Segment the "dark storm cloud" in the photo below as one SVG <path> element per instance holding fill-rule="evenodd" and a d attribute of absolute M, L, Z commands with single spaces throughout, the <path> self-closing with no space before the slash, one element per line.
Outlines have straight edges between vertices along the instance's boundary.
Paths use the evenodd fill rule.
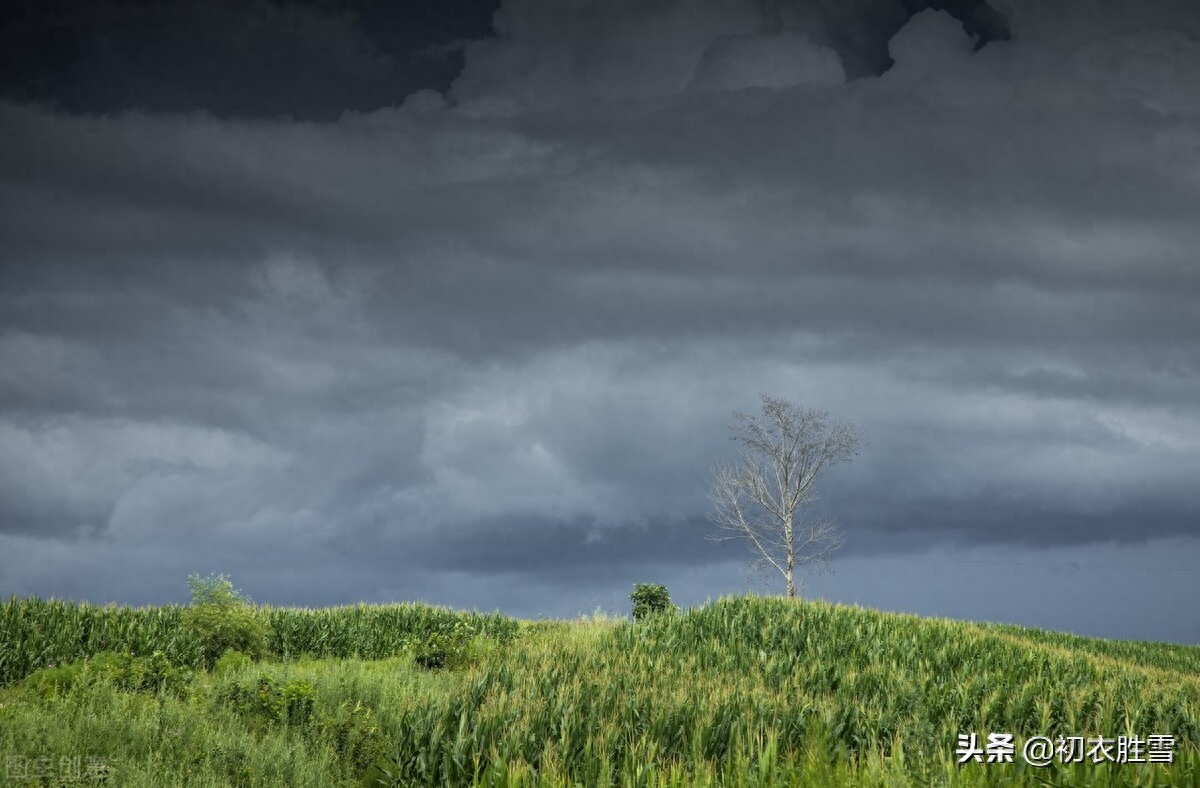
<path fill-rule="evenodd" d="M 72 111 L 95 112 L 132 109 L 171 112 L 203 110 L 222 116 L 334 119 L 345 109 L 374 109 L 395 104 L 408 94 L 424 88 L 445 89 L 461 68 L 461 48 L 453 42 L 488 36 L 494 3 L 465 0 L 420 4 L 380 2 L 272 2 L 268 0 L 79 0 L 49 4 L 33 2 L 10 4 L 0 17 L 0 94 L 19 100 L 51 102 Z"/>
<path fill-rule="evenodd" d="M 1200 273 L 1195 265 L 1200 209 L 1200 104 L 1188 87 L 1200 72 L 1200 14 L 1192 5 L 1117 4 L 1105 14 L 1015 2 L 992 4 L 1013 36 L 979 32 L 997 18 L 859 4 L 779 3 L 776 29 L 764 29 L 761 3 L 701 4 L 690 17 L 667 3 L 573 9 L 554 3 L 510 2 L 496 38 L 466 48 L 466 70 L 445 97 L 426 90 L 391 108 L 320 123 L 129 112 L 93 117 L 8 101 L 0 110 L 0 545 L 0 569 L 18 591 L 101 585 L 149 602 L 172 571 L 246 571 L 263 601 L 320 603 L 405 595 L 527 611 L 541 589 L 579 588 L 575 605 L 610 604 L 611 588 L 661 571 L 703 599 L 705 584 L 750 556 L 704 542 L 707 470 L 731 451 L 725 425 L 763 390 L 826 408 L 864 428 L 869 448 L 825 479 L 820 505 L 848 527 L 847 556 L 860 562 L 939 545 L 1015 549 L 1120 543 L 1151 556 L 1162 539 L 1200 537 L 1194 473 L 1200 450 Z M 878 79 L 848 57 L 845 43 L 898 9 L 903 21 L 881 40 L 891 64 Z M 118 580 L 103 561 L 160 568 L 154 578 Z M 313 595 L 290 573 L 319 574 Z"/>
<path fill-rule="evenodd" d="M 729 560 L 731 553 L 701 538 L 712 527 L 702 518 L 674 522 L 665 520 L 647 524 L 600 525 L 582 518 L 571 521 L 560 521 L 537 514 L 524 517 L 490 519 L 464 524 L 448 533 L 429 533 L 408 541 L 407 545 L 413 565 L 436 571 L 456 571 L 481 574 L 537 573 L 562 579 L 573 578 L 597 582 L 614 571 L 625 571 L 636 565 L 677 565 L 689 567 Z M 360 559 L 370 561 L 364 554 Z"/>
<path fill-rule="evenodd" d="M 184 0 L 104 0 L 95 2 L 9 3 L 0 14 L 0 95 L 16 100 L 49 102 L 72 111 L 98 112 L 133 109 L 174 112 L 204 110 L 220 116 L 334 119 L 345 109 L 372 110 L 394 104 L 420 89 L 446 90 L 460 73 L 467 45 L 493 36 L 493 17 L 505 36 L 533 27 L 565 57 L 584 65 L 607 52 L 642 52 L 647 42 L 628 21 L 632 8 L 598 6 L 581 15 L 552 10 L 548 5 L 509 3 L 501 9 L 495 0 L 442 0 L 436 3 L 304 0 L 243 2 Z M 801 29 L 835 53 L 836 72 L 853 78 L 884 73 L 892 64 L 887 43 L 912 15 L 926 8 L 944 9 L 958 18 L 976 48 L 1010 37 L 1006 18 L 983 0 L 858 0 L 852 3 L 764 3 L 760 9 L 730 5 L 687 9 L 693 20 L 708 19 L 700 35 L 686 39 L 699 47 L 707 32 L 730 34 L 730 22 L 767 34 Z M 670 36 L 683 17 L 663 4 L 645 3 L 637 15 L 659 35 Z M 773 80 L 800 63 L 777 46 L 773 60 L 750 67 L 756 74 L 775 70 Z M 709 52 L 708 66 L 745 55 L 745 42 L 732 41 Z M 608 40 L 588 40 L 577 54 L 570 49 L 582 37 L 574 27 L 579 23 L 607 32 Z M 677 59 L 685 70 L 689 55 Z"/>

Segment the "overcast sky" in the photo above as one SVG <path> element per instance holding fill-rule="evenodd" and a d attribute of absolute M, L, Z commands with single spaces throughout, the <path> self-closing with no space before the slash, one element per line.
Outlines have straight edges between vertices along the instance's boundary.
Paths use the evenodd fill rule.
<path fill-rule="evenodd" d="M 1185 0 L 944 0 L 615 0 L 389 3 L 81 0 L 5 5 L 0 87 L 0 592 L 143 604 L 186 600 L 188 573 L 224 572 L 260 603 L 313 605 L 414 599 L 531 617 L 626 611 L 633 582 L 664 582 L 681 605 L 762 588 L 746 577 L 747 547 L 706 541 L 709 469 L 733 456 L 727 425 L 766 391 L 858 424 L 869 442 L 857 458 L 821 478 L 819 507 L 845 528 L 846 544 L 807 595 L 929 615 L 1014 622 L 1095 635 L 1200 643 L 1200 4 Z"/>

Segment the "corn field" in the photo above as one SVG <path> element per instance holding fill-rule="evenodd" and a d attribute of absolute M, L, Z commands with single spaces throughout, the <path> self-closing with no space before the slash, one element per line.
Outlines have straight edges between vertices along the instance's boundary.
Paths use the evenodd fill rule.
<path fill-rule="evenodd" d="M 395 770 L 398 785 L 470 785 L 498 763 L 561 776 L 567 784 L 602 785 L 625 783 L 633 763 L 662 784 L 724 781 L 736 774 L 738 784 L 774 784 L 816 770 L 823 774 L 843 764 L 902 764 L 915 781 L 934 780 L 953 763 L 957 733 L 1008 732 L 1021 741 L 1028 737 L 1145 735 L 1167 731 L 1176 737 L 1178 762 L 1167 784 L 1200 784 L 1200 673 L 1192 669 L 1199 650 L 1130 643 L 1128 660 L 1040 643 L 999 628 L 772 599 L 725 599 L 684 615 L 656 617 L 645 623 L 617 626 L 609 636 L 581 648 L 546 646 L 514 651 L 508 660 L 479 671 L 465 691 L 441 702 L 414 704 L 400 719 Z M 1125 779 L 1165 780 L 1165 774 L 1126 765 Z M 760 770 L 771 778 L 744 783 Z M 1042 769 L 1039 776 L 1050 780 L 1054 770 Z"/>
<path fill-rule="evenodd" d="M 12 597 L 0 609 L 0 686 L 20 681 L 37 669 L 88 657 L 103 651 L 132 652 L 136 654 L 164 653 L 174 664 L 195 668 L 203 663 L 200 641 L 182 625 L 182 606 L 134 607 Z M 502 640 L 514 638 L 518 623 L 498 614 L 466 613 L 420 604 L 407 604 L 363 605 L 321 609 L 261 607 L 256 611 L 270 623 L 268 649 L 277 657 L 297 657 L 381 659 L 400 655 L 406 642 L 453 629 L 459 622 L 470 633 Z"/>
<path fill-rule="evenodd" d="M 191 667 L 201 664 L 200 642 L 182 626 L 182 606 L 166 606 L 137 608 L 125 606 L 99 606 L 69 601 L 11 597 L 0 609 L 0 686 L 20 681 L 38 669 L 79 659 L 104 651 L 116 651 L 146 654 L 161 651 L 175 664 Z"/>
<path fill-rule="evenodd" d="M 55 753 L 84 740 L 113 755 L 116 770 L 135 784 L 490 786 L 895 785 L 1200 785 L 1200 647 L 1105 641 L 1015 627 L 918 618 L 815 602 L 727 597 L 681 614 L 654 615 L 643 621 L 519 622 L 495 614 L 461 613 L 419 605 L 353 606 L 320 610 L 257 608 L 270 621 L 272 658 L 225 675 L 199 673 L 190 699 L 160 697 L 151 705 L 116 694 L 30 701 L 0 689 L 0 746 Z M 4 609 L 0 664 L 10 684 L 32 669 L 96 649 L 164 651 L 187 663 L 196 647 L 179 625 L 181 608 L 119 608 L 12 599 Z M 1018 743 L 1031 736 L 1175 736 L 1172 764 L 1073 763 L 1034 768 L 1020 762 L 956 764 L 957 737 L 969 733 L 1012 733 Z M 307 721 L 245 727 L 221 705 L 233 685 L 259 687 L 267 675 L 274 686 L 310 687 L 313 708 Z M 463 627 L 491 644 L 462 669 L 426 671 L 395 657 L 408 635 L 444 632 Z M 7 730 L 46 731 L 28 741 Z"/>
<path fill-rule="evenodd" d="M 503 642 L 511 641 L 516 636 L 518 621 L 497 614 L 465 613 L 419 604 L 404 603 L 384 605 L 360 605 L 318 609 L 282 608 L 263 608 L 270 625 L 269 650 L 280 657 L 303 656 L 326 658 L 384 659 L 401 654 L 407 639 L 427 637 L 432 634 L 449 632 L 457 625 L 464 627 L 470 635 L 479 635 Z"/>

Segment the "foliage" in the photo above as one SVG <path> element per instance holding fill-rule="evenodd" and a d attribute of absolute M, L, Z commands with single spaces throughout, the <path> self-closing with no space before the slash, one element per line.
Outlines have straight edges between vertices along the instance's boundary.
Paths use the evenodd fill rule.
<path fill-rule="evenodd" d="M 44 770 L 47 776 L 32 782 L 17 779 L 12 785 L 57 785 L 218 786 L 262 786 L 283 785 L 305 788 L 343 787 L 354 784 L 343 777 L 344 767 L 326 747 L 311 747 L 284 725 L 253 725 L 211 702 L 212 677 L 201 672 L 187 697 L 118 691 L 109 681 L 80 681 L 68 696 L 41 698 L 26 694 L 19 688 L 0 689 L 0 749 L 10 777 L 17 775 L 26 768 Z"/>
<path fill-rule="evenodd" d="M 210 669 L 226 650 L 235 649 L 255 658 L 268 655 L 290 659 L 303 657 L 383 659 L 412 654 L 413 646 L 438 633 L 452 633 L 457 625 L 471 632 L 470 653 L 513 643 L 521 624 L 497 613 L 463 612 L 416 603 L 347 606 L 321 609 L 253 607 L 225 578 L 200 579 L 193 593 L 198 603 L 186 608 L 174 605 L 139 608 L 14 597 L 0 604 L 0 686 L 21 681 L 38 669 L 64 665 L 105 651 L 145 655 L 161 650 L 173 666 Z M 258 649 L 260 625 L 266 631 L 265 652 Z"/>
<path fill-rule="evenodd" d="M 192 604 L 184 611 L 183 625 L 193 632 L 202 645 L 204 664 L 211 669 L 226 650 L 233 649 L 255 659 L 261 658 L 266 652 L 268 625 L 246 597 L 234 588 L 232 583 L 223 575 L 211 575 L 205 579 L 193 573 L 187 580 L 192 596 Z"/>
<path fill-rule="evenodd" d="M 25 679 L 24 685 L 44 698 L 67 695 L 80 681 L 95 680 L 107 681 L 118 690 L 129 692 L 165 692 L 181 697 L 185 694 L 192 680 L 192 672 L 186 668 L 172 665 L 163 652 L 157 651 L 148 656 L 137 657 L 131 653 L 105 651 L 86 659 L 77 660 L 64 665 L 40 669 Z"/>
<path fill-rule="evenodd" d="M 359 701 L 352 702 L 342 702 L 334 712 L 322 715 L 316 729 L 318 740 L 330 746 L 340 762 L 345 764 L 352 774 L 378 777 L 383 773 L 375 765 L 385 761 L 389 748 L 386 736 L 374 716 L 370 707 Z"/>
<path fill-rule="evenodd" d="M 24 680 L 24 686 L 44 698 L 48 698 L 63 695 L 69 692 L 79 680 L 85 666 L 85 660 L 78 660 L 64 665 L 56 665 L 36 670 Z"/>
<path fill-rule="evenodd" d="M 437 630 L 430 632 L 420 639 L 410 644 L 415 664 L 426 670 L 451 669 L 465 667 L 469 659 L 473 630 L 469 623 L 463 620 L 458 620 L 451 622 L 447 622 Z"/>
<path fill-rule="evenodd" d="M 172 665 L 163 652 L 157 650 L 148 656 L 136 656 L 128 652 L 102 652 L 87 660 L 87 672 L 108 679 L 118 689 L 131 692 L 166 692 L 183 698 L 193 679 L 192 671 L 182 667 Z"/>
<path fill-rule="evenodd" d="M 105 651 L 125 652 L 142 655 L 161 651 L 172 665 L 193 668 L 203 665 L 203 649 L 199 639 L 182 625 L 183 608 L 172 605 L 154 607 L 100 606 L 63 600 L 10 597 L 8 601 L 0 604 L 0 686 L 19 682 L 39 669 L 68 664 Z"/>
<path fill-rule="evenodd" d="M 1140 671 L 1134 664 L 1091 660 L 1085 652 L 1064 652 L 990 632 L 988 627 L 899 616 L 795 600 L 726 599 L 679 616 L 656 616 L 575 639 L 545 628 L 506 658 L 471 674 L 441 699 L 424 698 L 402 709 L 388 780 L 397 785 L 484 784 L 498 775 L 556 775 L 554 784 L 605 785 L 633 779 L 634 784 L 817 784 L 861 782 L 868 784 L 974 784 L 1004 778 L 1023 785 L 1039 775 L 1018 773 L 1017 765 L 956 768 L 954 750 L 958 733 L 1008 731 L 1018 736 L 1170 731 L 1180 739 L 1179 750 L 1193 752 L 1200 739 L 1200 678 L 1185 672 Z M 1116 780 L 1164 780 L 1165 774 L 1149 767 Z M 1200 761 L 1194 756 L 1174 774 L 1187 775 Z M 1104 771 L 1089 767 L 1087 779 L 1071 778 L 1084 785 Z"/>
<path fill-rule="evenodd" d="M 222 574 L 211 574 L 205 578 L 196 573 L 192 573 L 187 580 L 187 584 L 192 597 L 192 606 L 234 607 L 252 604 L 252 600 L 242 592 L 234 587 L 228 577 Z"/>
<path fill-rule="evenodd" d="M 15 756 L 60 758 L 86 752 L 111 759 L 114 784 L 352 786 L 377 778 L 395 785 L 598 786 L 941 785 L 1200 785 L 1200 648 L 1148 643 L 1120 643 L 1020 628 L 925 619 L 798 600 L 731 598 L 675 615 L 603 624 L 559 622 L 522 626 L 510 643 L 473 660 L 464 670 L 423 670 L 407 655 L 383 661 L 299 658 L 196 674 L 186 695 L 121 691 L 110 681 L 77 680 L 69 691 L 40 694 L 21 687 L 0 688 L 0 750 Z M 1080 764 L 1034 770 L 1021 763 L 956 765 L 956 736 L 971 731 L 1051 736 L 1170 733 L 1176 737 L 1175 764 Z"/>
<path fill-rule="evenodd" d="M 265 613 L 271 628 L 269 651 L 282 657 L 356 657 L 364 659 L 384 659 L 411 652 L 412 645 L 426 640 L 433 634 L 452 632 L 459 625 L 474 635 L 503 643 L 512 643 L 520 626 L 517 621 L 495 613 L 461 612 L 439 607 L 413 603 L 380 605 L 359 605 L 317 609 L 289 608 L 266 608 Z"/>
<path fill-rule="evenodd" d="M 240 672 L 252 663 L 252 659 L 247 655 L 234 649 L 227 649 L 217 661 L 214 666 L 212 672 L 217 675 L 223 675 Z"/>
<path fill-rule="evenodd" d="M 251 679 L 232 682 L 226 686 L 222 700 L 237 714 L 264 722 L 298 726 L 304 725 L 312 720 L 315 706 L 313 684 L 304 680 L 281 681 L 270 673 L 262 673 Z"/>
<path fill-rule="evenodd" d="M 633 603 L 632 612 L 634 620 L 641 620 L 651 614 L 658 614 L 673 611 L 674 607 L 671 602 L 668 591 L 665 585 L 657 584 L 640 583 L 634 585 L 634 590 L 629 597 Z"/>

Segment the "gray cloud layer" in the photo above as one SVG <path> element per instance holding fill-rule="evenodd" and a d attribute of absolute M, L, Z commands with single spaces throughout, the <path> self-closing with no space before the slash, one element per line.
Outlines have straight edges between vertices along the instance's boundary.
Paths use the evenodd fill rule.
<path fill-rule="evenodd" d="M 333 121 L 347 108 L 370 109 L 391 105 L 406 93 L 432 86 L 445 90 L 461 68 L 463 42 L 489 34 L 494 0 L 440 0 L 436 3 L 393 3 L 368 0 L 287 0 L 62 0 L 52 3 L 11 3 L 0 9 L 0 96 L 19 101 L 51 101 L 72 111 L 95 112 L 136 108 L 168 112 L 203 110 L 225 117 L 289 117 Z"/>
<path fill-rule="evenodd" d="M 821 505 L 845 523 L 854 562 L 942 545 L 1092 548 L 1170 538 L 1195 551 L 1200 508 L 1194 481 L 1200 458 L 1200 271 L 1196 268 L 1200 207 L 1200 11 L 1188 3 L 993 3 L 1013 37 L 979 46 L 980 25 L 924 10 L 883 41 L 894 65 L 878 78 L 847 54 L 855 30 L 881 29 L 888 3 L 846 4 L 840 23 L 817 3 L 707 3 L 586 6 L 506 2 L 495 39 L 467 47 L 465 70 L 447 96 L 419 92 L 400 107 L 319 123 L 218 120 L 206 115 L 71 115 L 21 103 L 0 104 L 0 579 L 5 590 L 156 598 L 175 593 L 186 570 L 245 570 L 259 598 L 317 604 L 402 593 L 530 612 L 545 587 L 583 607 L 653 570 L 679 578 L 694 596 L 744 556 L 703 542 L 707 468 L 730 452 L 724 425 L 763 390 L 824 407 L 862 426 L 871 444 L 857 461 L 829 475 Z"/>

